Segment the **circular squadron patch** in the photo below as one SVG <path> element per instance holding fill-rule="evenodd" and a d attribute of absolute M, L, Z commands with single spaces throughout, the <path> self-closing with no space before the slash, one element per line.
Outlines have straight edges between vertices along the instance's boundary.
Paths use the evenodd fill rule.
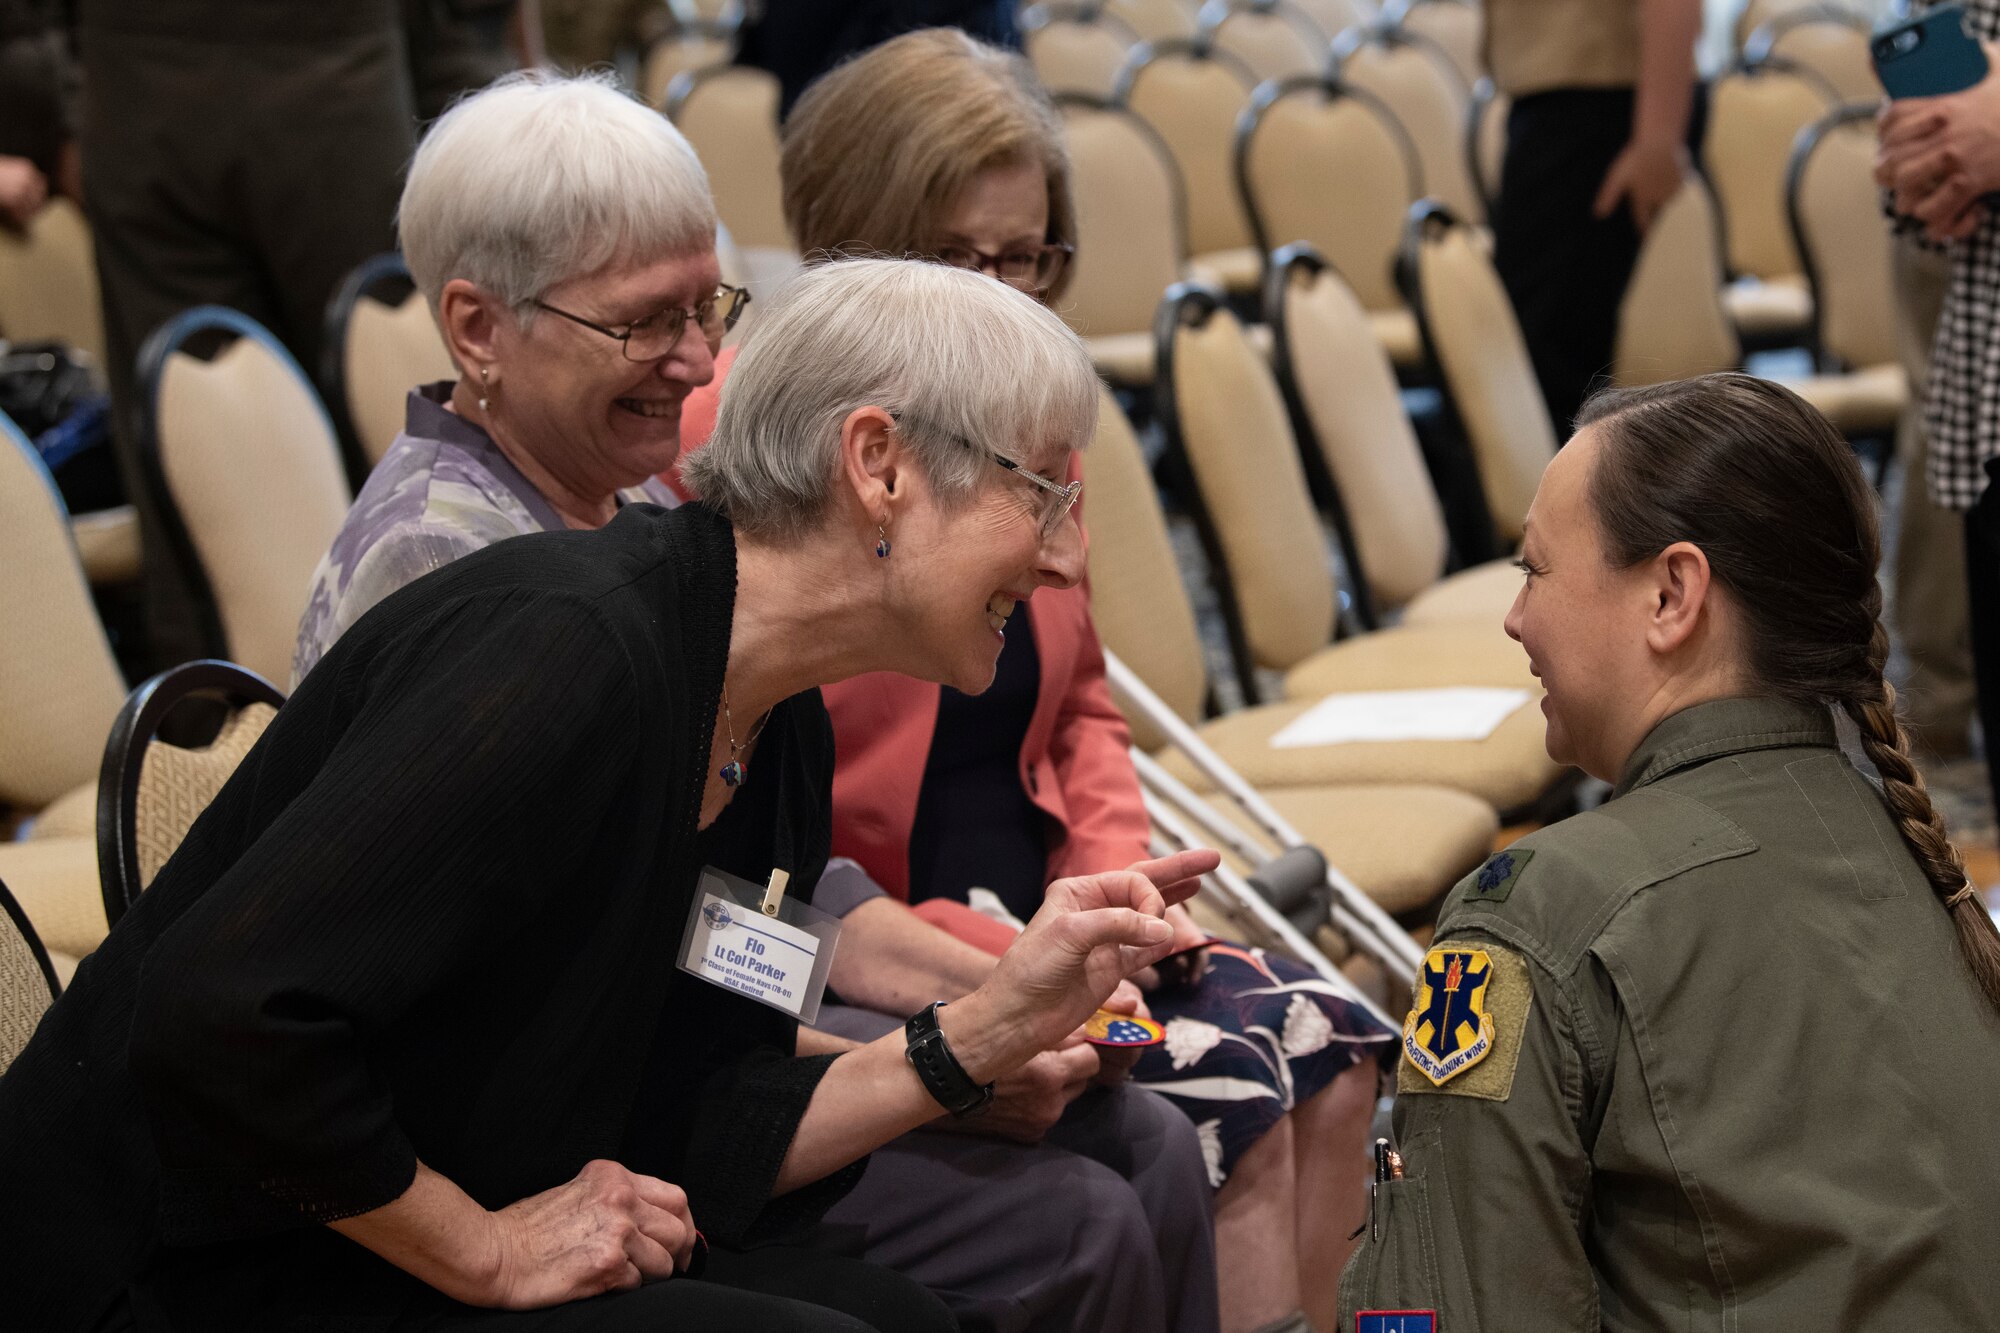
<path fill-rule="evenodd" d="M 1085 1022 L 1083 1030 L 1086 1041 L 1092 1044 L 1117 1047 L 1141 1047 L 1155 1045 L 1164 1040 L 1164 1032 L 1160 1025 L 1147 1019 L 1113 1013 L 1099 1009 Z"/>

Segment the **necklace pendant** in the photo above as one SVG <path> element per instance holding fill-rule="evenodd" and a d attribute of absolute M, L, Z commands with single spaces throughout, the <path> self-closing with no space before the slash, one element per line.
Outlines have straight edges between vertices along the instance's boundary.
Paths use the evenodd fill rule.
<path fill-rule="evenodd" d="M 745 779 L 746 773 L 744 766 L 740 761 L 733 760 L 720 768 L 719 775 L 727 787 L 734 789 L 741 786 Z"/>

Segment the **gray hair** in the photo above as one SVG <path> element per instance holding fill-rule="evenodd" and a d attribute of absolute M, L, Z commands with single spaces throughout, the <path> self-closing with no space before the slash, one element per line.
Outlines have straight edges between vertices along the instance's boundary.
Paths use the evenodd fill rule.
<path fill-rule="evenodd" d="M 851 412 L 869 405 L 899 413 L 899 428 L 945 507 L 963 505 L 995 472 L 990 461 L 961 440 L 1020 463 L 1037 444 L 1084 448 L 1095 429 L 1099 382 L 1079 338 L 1040 302 L 979 273 L 914 260 L 843 259 L 810 268 L 791 280 L 766 307 L 729 373 L 712 439 L 683 465 L 688 484 L 747 534 L 765 540 L 799 540 L 822 524 L 836 481 L 842 424 Z"/>
<path fill-rule="evenodd" d="M 496 295 L 524 317 L 541 294 L 565 280 L 592 274 L 615 262 L 641 262 L 704 250 L 714 245 L 717 220 L 706 174 L 689 143 L 667 119 L 620 90 L 607 74 L 566 79 L 528 70 L 509 75 L 454 104 L 434 125 L 415 152 L 398 210 L 401 246 L 415 281 L 435 312 L 445 283 L 461 277 Z"/>

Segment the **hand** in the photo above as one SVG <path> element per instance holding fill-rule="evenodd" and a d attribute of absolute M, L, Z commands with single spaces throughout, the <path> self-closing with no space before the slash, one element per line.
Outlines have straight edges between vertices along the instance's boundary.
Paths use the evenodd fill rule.
<path fill-rule="evenodd" d="M 1065 1038 L 1108 998 L 1121 980 L 1157 961 L 1172 949 L 1173 931 L 1161 918 L 1167 906 L 1192 896 L 1201 877 L 1220 863 L 1217 853 L 1202 848 L 1139 864 L 1125 871 L 1059 880 L 1049 886 L 1041 908 L 999 962 L 991 978 L 974 993 L 941 1013 L 950 1045 L 972 1078 L 988 1080 Z"/>
<path fill-rule="evenodd" d="M 1628 203 L 1634 223 L 1641 236 L 1648 231 L 1658 214 L 1678 191 L 1691 164 L 1686 147 L 1679 142 L 1630 140 L 1609 167 L 1594 203 L 1593 212 L 1600 221 L 1611 217 L 1621 201 Z"/>
<path fill-rule="evenodd" d="M 1979 197 L 2000 187 L 2000 44 L 1984 43 L 1990 72 L 1978 85 L 1958 93 L 1893 101 L 1880 121 L 1875 180 L 1894 193 L 1894 211 L 1921 222 L 1933 240 L 1961 239 L 1973 231 L 1986 214 Z"/>
<path fill-rule="evenodd" d="M 947 1118 L 936 1123 L 935 1127 L 1026 1144 L 1039 1144 L 1071 1104 L 1100 1074 L 1100 1052 L 1079 1037 L 1073 1042 L 1039 1054 L 995 1080 L 994 1100 L 979 1113 L 959 1119 Z"/>
<path fill-rule="evenodd" d="M 497 1255 L 491 1287 L 481 1298 L 446 1292 L 468 1303 L 497 1308 L 533 1310 L 667 1278 L 688 1266 L 697 1235 L 684 1192 L 668 1182 L 628 1171 L 612 1161 L 590 1161 L 573 1181 L 491 1213 Z"/>
<path fill-rule="evenodd" d="M 1099 1071 L 1094 1081 L 1098 1087 L 1115 1088 L 1127 1081 L 1142 1052 L 1140 1047 L 1097 1047 Z M 1120 983 L 1099 1007 L 1105 1011 L 1132 1016 L 1150 1018 L 1150 1012 L 1144 1000 L 1138 979 L 1154 974 L 1157 969 L 1149 968 Z M 1066 1043 L 1083 1043 L 1085 1038 L 1080 1028 L 1066 1039 Z M 1169 908 L 1169 920 L 1176 909 Z"/>
<path fill-rule="evenodd" d="M 42 172 L 30 161 L 24 158 L 0 155 L 0 217 L 18 227 L 26 225 L 47 201 L 48 183 Z"/>

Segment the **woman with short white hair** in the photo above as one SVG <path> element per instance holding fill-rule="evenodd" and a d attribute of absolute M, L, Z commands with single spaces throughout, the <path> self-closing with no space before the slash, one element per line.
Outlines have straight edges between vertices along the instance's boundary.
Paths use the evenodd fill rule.
<path fill-rule="evenodd" d="M 711 380 L 714 353 L 748 296 L 722 283 L 714 249 L 716 217 L 705 174 L 692 149 L 669 121 L 600 77 L 562 79 L 531 72 L 511 76 L 451 108 L 425 137 L 412 163 L 398 213 L 402 250 L 461 375 L 456 382 L 420 386 L 410 394 L 404 431 L 369 478 L 315 576 L 295 655 L 294 682 L 368 609 L 401 586 L 473 550 L 524 532 L 602 526 L 623 503 L 640 500 L 671 506 L 676 497 L 652 478 L 678 457 L 680 405 L 691 390 Z"/>
<path fill-rule="evenodd" d="M 793 1057 L 798 1016 L 824 978 L 813 950 L 835 948 L 810 903 L 829 851 L 832 733 L 816 686 L 873 669 L 918 672 L 973 692 L 990 682 L 1002 642 L 987 607 L 1078 581 L 1083 555 L 1067 492 L 1029 482 L 1090 438 L 1096 387 L 1083 347 L 1047 309 L 977 275 L 903 261 L 854 261 L 799 277 L 749 342 L 701 476 L 717 505 L 631 506 L 599 530 L 527 535 L 472 554 L 393 595 L 340 639 L 47 1017 L 0 1087 L 0 1227 L 11 1239 L 10 1311 L 23 1327 L 53 1330 L 220 1328 L 570 1333 L 732 1327 L 771 1333 L 936 1333 L 954 1322 L 932 1295 L 885 1269 L 785 1245 L 855 1183 L 867 1152 L 923 1123 L 984 1107 L 996 1081 L 1077 1029 L 1119 983 L 1172 948 L 1164 915 L 1218 859 L 1201 851 L 1062 882 L 983 985 L 839 1056 Z M 776 959 L 804 953 L 778 973 L 725 958 L 729 948 Z"/>

